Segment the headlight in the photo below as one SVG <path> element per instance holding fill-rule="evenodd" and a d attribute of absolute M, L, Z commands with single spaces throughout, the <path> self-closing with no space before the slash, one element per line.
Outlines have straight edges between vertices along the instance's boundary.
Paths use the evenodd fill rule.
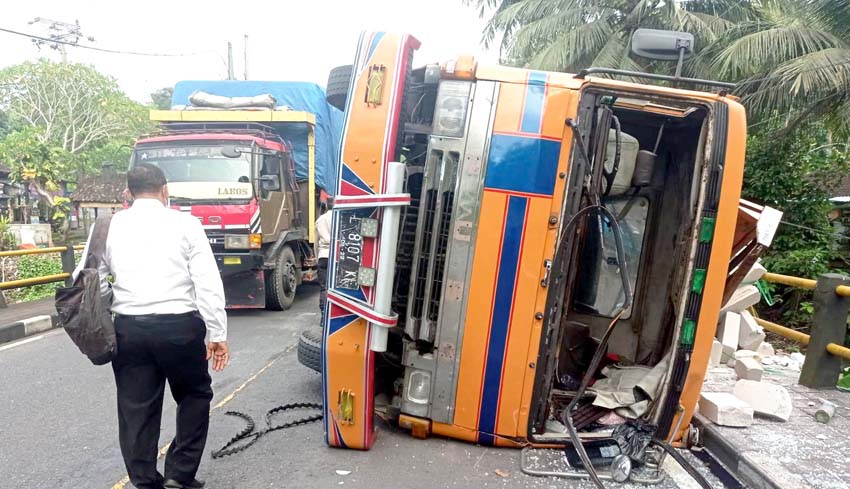
<path fill-rule="evenodd" d="M 430 402 L 431 375 L 429 371 L 417 370 L 410 373 L 407 389 L 407 400 L 415 404 L 426 405 Z"/>
<path fill-rule="evenodd" d="M 225 249 L 260 249 L 262 245 L 262 236 L 259 234 L 245 234 L 243 235 L 225 235 L 224 240 L 224 245 Z"/>
<path fill-rule="evenodd" d="M 463 81 L 442 81 L 439 86 L 434 119 L 433 134 L 437 136 L 460 138 L 464 135 L 471 83 Z"/>

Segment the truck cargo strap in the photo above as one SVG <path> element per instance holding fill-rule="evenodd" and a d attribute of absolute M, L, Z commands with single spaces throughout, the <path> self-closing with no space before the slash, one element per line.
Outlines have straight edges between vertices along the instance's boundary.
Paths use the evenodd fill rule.
<path fill-rule="evenodd" d="M 382 314 L 377 312 L 368 305 L 356 300 L 352 299 L 333 290 L 327 290 L 327 300 L 333 304 L 338 306 L 376 325 L 389 328 L 397 326 L 398 320 L 398 315 L 394 313 L 391 315 Z"/>
<path fill-rule="evenodd" d="M 377 194 L 357 196 L 348 196 L 338 195 L 334 200 L 334 209 L 340 209 L 365 208 L 382 207 L 405 206 L 410 204 L 411 198 L 409 194 L 404 193 L 400 194 Z"/>

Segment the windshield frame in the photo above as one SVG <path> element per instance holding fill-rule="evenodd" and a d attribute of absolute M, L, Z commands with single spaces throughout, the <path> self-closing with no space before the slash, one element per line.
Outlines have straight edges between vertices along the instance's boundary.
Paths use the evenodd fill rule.
<path fill-rule="evenodd" d="M 259 192 L 256 175 L 259 171 L 259 161 L 256 154 L 258 146 L 255 141 L 250 140 L 206 139 L 175 139 L 166 141 L 137 142 L 132 151 L 129 168 L 133 168 L 134 165 L 141 162 L 138 157 L 138 152 L 144 150 L 177 147 L 202 146 L 207 147 L 223 147 L 227 145 L 235 145 L 239 147 L 249 147 L 251 152 L 245 151 L 239 159 L 247 161 L 249 166 L 248 182 L 251 186 L 251 195 L 245 198 L 193 198 L 175 194 L 171 195 L 172 203 L 179 205 L 184 203 L 201 202 L 208 204 L 243 204 L 259 197 Z M 191 183 L 229 183 L 225 181 L 181 181 L 167 182 L 176 184 Z M 221 159 L 232 160 L 223 156 Z"/>

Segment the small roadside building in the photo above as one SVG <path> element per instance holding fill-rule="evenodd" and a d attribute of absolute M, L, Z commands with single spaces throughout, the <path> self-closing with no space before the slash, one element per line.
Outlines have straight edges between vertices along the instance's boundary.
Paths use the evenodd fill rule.
<path fill-rule="evenodd" d="M 109 213 L 114 213 L 124 207 L 124 191 L 126 187 L 126 174 L 116 171 L 112 165 L 104 165 L 100 174 L 83 176 L 78 181 L 75 189 L 70 196 L 73 216 L 77 219 L 72 219 L 72 227 L 81 227 L 87 230 L 94 222 L 97 217 Z"/>

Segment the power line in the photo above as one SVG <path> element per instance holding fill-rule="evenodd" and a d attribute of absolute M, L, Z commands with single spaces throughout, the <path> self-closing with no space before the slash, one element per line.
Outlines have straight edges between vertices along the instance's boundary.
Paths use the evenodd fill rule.
<path fill-rule="evenodd" d="M 83 45 L 73 42 L 69 42 L 35 35 L 14 30 L 0 27 L 0 31 L 48 43 L 61 44 L 69 45 L 74 47 L 113 54 L 119 54 L 139 56 L 160 57 L 188 57 L 211 53 L 212 51 L 199 52 L 193 53 L 149 53 L 129 51 L 115 50 L 91 46 Z"/>
<path fill-rule="evenodd" d="M 833 233 L 820 229 L 810 227 L 802 225 L 781 220 L 781 224 L 806 230 L 820 234 L 832 237 L 836 239 L 841 239 L 850 240 L 850 237 L 837 233 Z"/>

